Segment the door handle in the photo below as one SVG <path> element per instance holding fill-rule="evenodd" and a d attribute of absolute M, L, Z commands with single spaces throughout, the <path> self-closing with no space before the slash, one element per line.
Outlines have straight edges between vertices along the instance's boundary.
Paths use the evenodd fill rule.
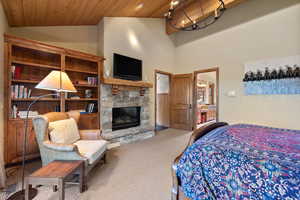
<path fill-rule="evenodd" d="M 189 104 L 189 109 L 192 109 L 192 104 Z"/>

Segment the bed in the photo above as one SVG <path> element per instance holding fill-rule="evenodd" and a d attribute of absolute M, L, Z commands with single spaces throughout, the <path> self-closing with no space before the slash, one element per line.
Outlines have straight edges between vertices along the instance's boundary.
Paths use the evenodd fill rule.
<path fill-rule="evenodd" d="M 213 123 L 199 129 L 194 132 L 191 137 L 188 145 L 184 152 L 176 158 L 172 167 L 173 179 L 172 200 L 180 200 L 241 199 L 300 199 L 300 131 L 295 130 L 279 129 L 254 125 L 243 124 L 229 125 L 226 123 Z"/>

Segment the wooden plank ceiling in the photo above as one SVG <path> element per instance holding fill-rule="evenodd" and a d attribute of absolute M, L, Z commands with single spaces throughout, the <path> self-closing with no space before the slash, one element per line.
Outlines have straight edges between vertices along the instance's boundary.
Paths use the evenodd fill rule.
<path fill-rule="evenodd" d="M 1 0 L 10 26 L 44 26 L 67 25 L 93 25 L 98 24 L 100 20 L 104 17 L 143 17 L 162 18 L 168 10 L 171 0 Z"/>

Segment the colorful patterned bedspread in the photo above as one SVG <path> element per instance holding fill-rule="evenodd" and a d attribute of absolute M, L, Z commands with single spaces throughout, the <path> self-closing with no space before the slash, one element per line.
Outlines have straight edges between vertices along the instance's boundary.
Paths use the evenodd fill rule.
<path fill-rule="evenodd" d="M 193 200 L 226 199 L 233 199 L 237 200 L 242 199 L 255 199 L 271 200 L 283 199 L 290 200 L 295 199 L 300 199 L 300 131 L 278 129 L 253 125 L 239 124 L 219 128 L 212 131 L 200 139 L 187 149 L 181 158 L 177 167 L 177 174 L 181 181 L 183 191 L 187 197 Z"/>

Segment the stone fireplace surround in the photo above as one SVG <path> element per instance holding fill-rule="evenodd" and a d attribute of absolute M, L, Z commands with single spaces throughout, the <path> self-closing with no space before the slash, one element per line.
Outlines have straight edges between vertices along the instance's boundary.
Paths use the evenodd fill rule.
<path fill-rule="evenodd" d="M 100 103 L 101 115 L 101 120 L 102 136 L 107 140 L 112 143 L 119 142 L 123 144 L 146 139 L 154 136 L 154 129 L 150 123 L 150 115 L 149 113 L 150 109 L 149 102 L 150 104 L 149 89 L 145 90 L 144 96 L 140 96 L 140 93 L 138 89 L 134 89 L 131 87 L 123 87 L 121 91 L 117 95 L 112 95 L 112 85 L 101 84 L 101 99 Z M 112 131 L 112 108 L 119 107 L 136 107 L 141 106 L 140 117 L 141 119 L 140 126 L 120 130 Z"/>

